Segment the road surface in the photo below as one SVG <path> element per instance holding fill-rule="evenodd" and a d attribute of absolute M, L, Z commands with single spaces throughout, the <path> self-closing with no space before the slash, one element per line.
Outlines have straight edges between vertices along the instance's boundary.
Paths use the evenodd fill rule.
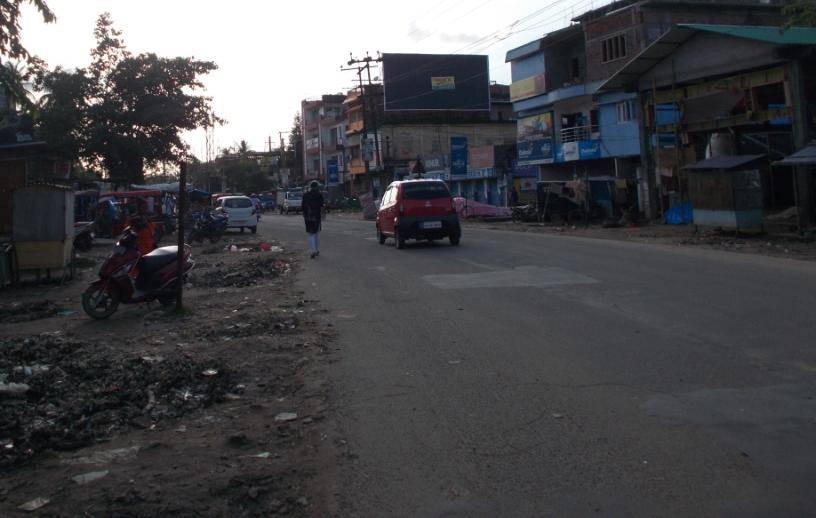
<path fill-rule="evenodd" d="M 317 299 L 337 317 L 339 360 L 332 368 L 337 422 L 350 453 L 339 468 L 338 489 L 342 514 L 360 516 L 750 516 L 813 515 L 816 511 L 816 283 L 816 264 L 740 254 L 545 235 L 465 229 L 461 246 L 412 244 L 402 251 L 376 243 L 373 223 L 332 217 L 324 224 L 320 259 L 307 261 L 299 282 L 309 299 Z M 266 231 L 289 242 L 306 244 L 301 217 L 265 216 Z"/>

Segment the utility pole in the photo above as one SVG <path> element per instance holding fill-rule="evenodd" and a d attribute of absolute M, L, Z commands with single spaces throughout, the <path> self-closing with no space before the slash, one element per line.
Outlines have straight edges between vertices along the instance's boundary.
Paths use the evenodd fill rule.
<path fill-rule="evenodd" d="M 280 155 L 278 173 L 278 188 L 283 187 L 282 176 L 282 169 L 286 164 L 285 156 L 285 152 L 284 135 L 288 133 L 284 131 L 279 131 L 280 149 Z M 295 157 L 293 157 L 293 164 L 292 171 L 294 171 L 296 164 L 296 155 L 297 151 L 293 150 Z M 270 150 L 271 148 L 271 141 L 270 143 Z"/>
<path fill-rule="evenodd" d="M 187 194 L 186 190 L 187 170 L 187 163 L 183 161 L 179 165 L 179 188 L 177 229 L 178 239 L 177 260 L 176 311 L 179 312 L 183 309 L 183 287 L 184 281 L 183 277 L 184 267 L 185 239 L 185 230 L 184 226 Z"/>
<path fill-rule="evenodd" d="M 380 151 L 376 101 L 376 96 L 373 95 L 373 84 L 371 76 L 371 69 L 372 63 L 378 63 L 383 60 L 378 51 L 377 57 L 371 57 L 367 52 L 365 57 L 361 59 L 356 58 L 350 54 L 350 58 L 347 64 L 349 68 L 340 67 L 342 71 L 357 71 L 358 79 L 362 103 L 363 121 L 363 140 L 367 145 L 368 139 L 368 132 L 370 127 L 374 128 L 375 151 L 378 166 L 382 168 L 382 159 Z M 368 93 L 366 93 L 362 75 L 363 71 L 367 72 Z M 373 98 L 374 102 L 370 108 L 371 112 L 371 123 L 369 124 L 368 112 L 369 97 Z M 370 162 L 366 159 L 364 162 L 366 174 L 370 173 Z"/>

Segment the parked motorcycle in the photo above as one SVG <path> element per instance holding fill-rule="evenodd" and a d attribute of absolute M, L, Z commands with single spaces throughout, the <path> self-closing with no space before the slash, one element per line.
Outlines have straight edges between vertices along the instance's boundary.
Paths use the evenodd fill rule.
<path fill-rule="evenodd" d="M 517 206 L 511 207 L 512 220 L 515 222 L 529 222 L 538 221 L 539 216 L 536 205 L 532 204 Z"/>
<path fill-rule="evenodd" d="M 74 248 L 79 251 L 86 252 L 91 250 L 94 242 L 95 234 L 94 235 L 95 224 L 92 220 L 88 222 L 76 222 L 74 225 Z"/>
<path fill-rule="evenodd" d="M 90 285 L 82 295 L 82 305 L 85 312 L 91 317 L 98 320 L 106 319 L 117 311 L 119 304 L 132 304 L 157 301 L 164 306 L 169 306 L 175 303 L 176 294 L 178 246 L 171 246 L 157 249 L 143 257 L 139 252 L 137 246 L 137 235 L 128 227 L 119 238 L 111 254 L 102 265 L 99 274 L 100 279 Z M 183 283 L 195 263 L 191 257 L 191 249 L 186 245 L 183 254 Z M 139 272 L 134 282 L 132 272 Z"/>
<path fill-rule="evenodd" d="M 221 239 L 227 228 L 229 218 L 225 215 L 211 213 L 196 213 L 193 217 L 191 237 L 191 241 L 198 243 L 202 243 L 205 239 L 209 239 L 211 243 L 216 243 Z"/>

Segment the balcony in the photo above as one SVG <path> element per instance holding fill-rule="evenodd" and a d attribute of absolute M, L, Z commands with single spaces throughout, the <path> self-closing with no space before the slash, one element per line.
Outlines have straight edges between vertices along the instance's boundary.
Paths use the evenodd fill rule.
<path fill-rule="evenodd" d="M 362 132 L 364 128 L 364 120 L 359 120 L 357 121 L 349 122 L 347 126 L 346 134 L 352 134 Z"/>
<path fill-rule="evenodd" d="M 566 143 L 590 140 L 599 138 L 599 127 L 595 124 L 590 126 L 579 126 L 564 128 L 560 131 L 560 143 Z"/>
<path fill-rule="evenodd" d="M 318 137 L 314 137 L 316 138 L 307 139 L 304 146 L 306 151 L 314 151 L 319 150 L 320 146 L 320 140 Z"/>

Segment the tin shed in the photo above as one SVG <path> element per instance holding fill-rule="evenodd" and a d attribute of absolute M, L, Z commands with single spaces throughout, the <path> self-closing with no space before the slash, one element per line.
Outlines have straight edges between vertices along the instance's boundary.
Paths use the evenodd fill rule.
<path fill-rule="evenodd" d="M 715 157 L 684 167 L 688 174 L 689 197 L 692 205 L 694 225 L 707 226 L 739 230 L 764 230 L 763 195 L 760 168 L 760 161 L 765 155 L 737 155 Z"/>
<path fill-rule="evenodd" d="M 17 265 L 20 270 L 59 269 L 66 268 L 71 260 L 74 235 L 74 194 L 72 190 L 62 186 L 46 184 L 36 184 L 13 191 L 13 221 L 12 236 L 17 256 Z"/>

